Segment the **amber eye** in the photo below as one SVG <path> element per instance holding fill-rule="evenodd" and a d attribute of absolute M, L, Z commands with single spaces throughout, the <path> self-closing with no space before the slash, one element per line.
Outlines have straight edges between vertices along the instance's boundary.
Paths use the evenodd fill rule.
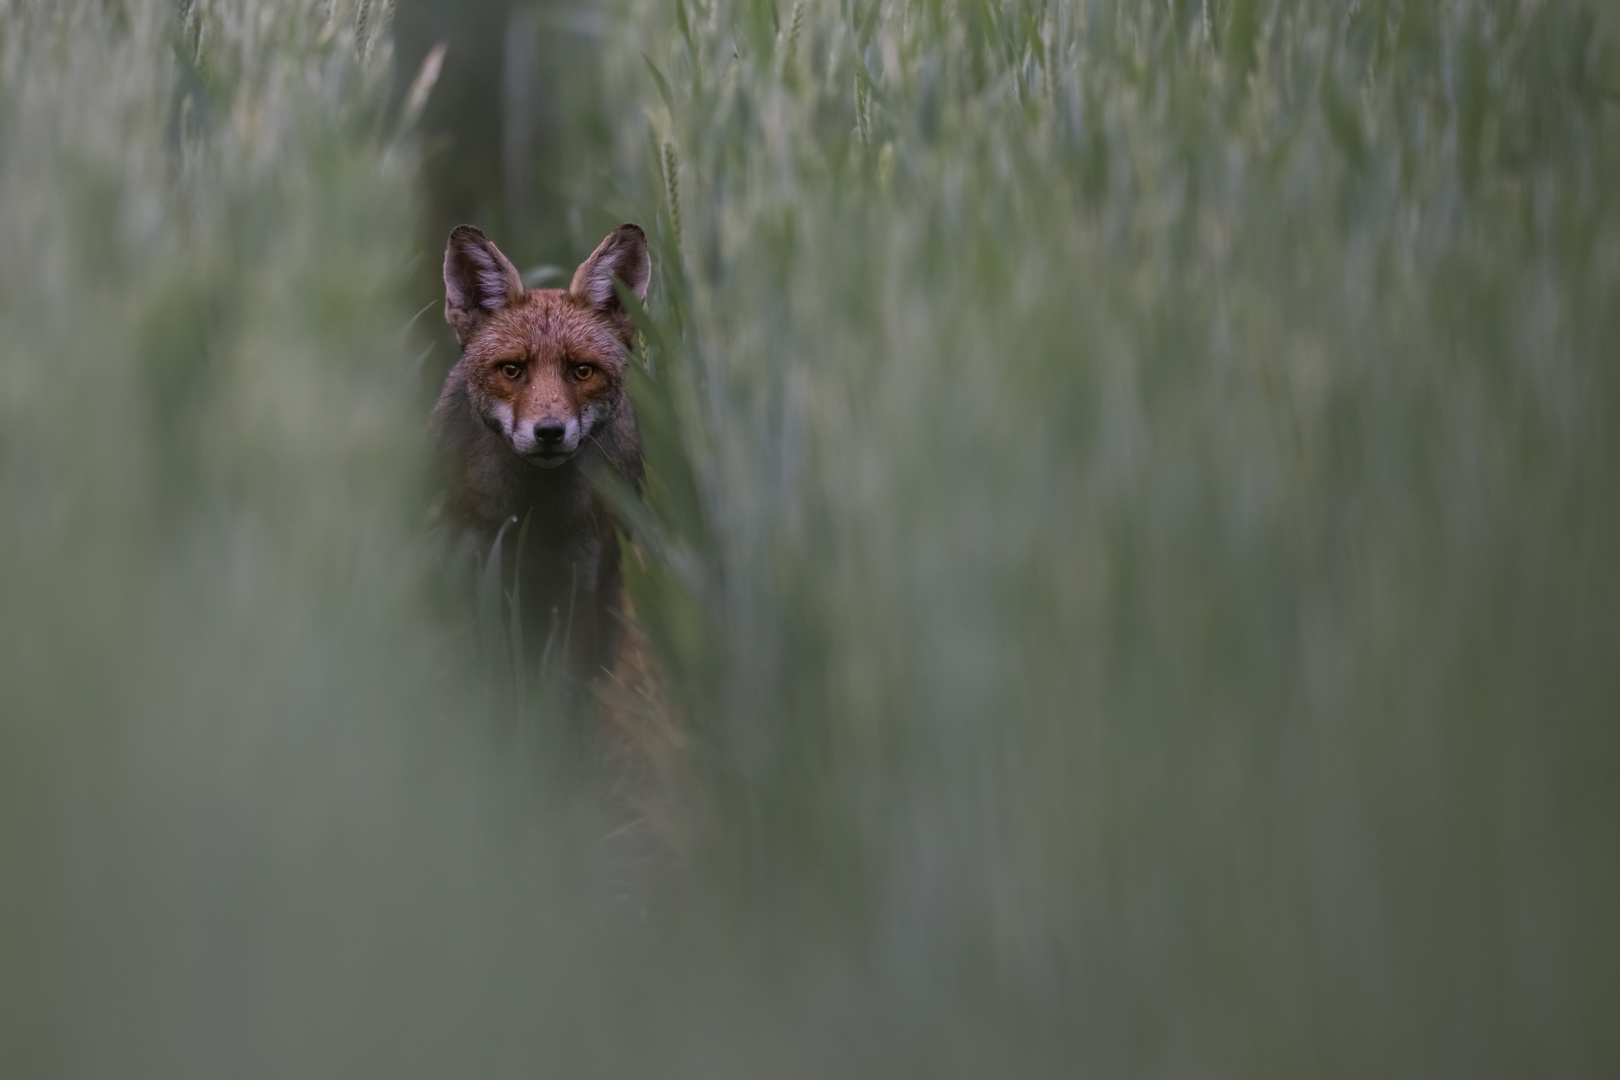
<path fill-rule="evenodd" d="M 582 382 L 590 378 L 594 372 L 593 366 L 589 364 L 579 364 L 574 367 L 573 372 L 574 376 L 577 380 Z"/>
<path fill-rule="evenodd" d="M 514 362 L 507 362 L 500 365 L 500 371 L 507 377 L 511 379 L 517 379 L 522 371 L 521 365 Z"/>

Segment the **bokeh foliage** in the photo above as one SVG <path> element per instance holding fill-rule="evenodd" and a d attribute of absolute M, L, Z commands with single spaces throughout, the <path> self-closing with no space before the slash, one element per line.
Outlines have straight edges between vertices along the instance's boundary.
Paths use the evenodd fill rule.
<path fill-rule="evenodd" d="M 437 241 L 420 241 L 419 150 L 401 106 L 385 3 L 0 1 L 0 1069 L 9 1075 L 1602 1076 L 1618 1065 L 1620 814 L 1620 442 L 1620 23 L 1583 0 L 800 2 L 627 0 L 554 18 L 597 32 L 591 118 L 543 127 L 569 165 L 571 206 L 500 197 L 518 264 L 574 262 L 599 221 L 640 220 L 656 240 L 640 400 L 650 472 L 632 579 L 687 738 L 659 778 L 651 828 L 674 848 L 627 874 L 589 770 L 510 717 L 432 569 L 422 381 L 435 367 Z"/>
<path fill-rule="evenodd" d="M 415 157 L 391 88 L 386 4 L 336 2 L 7 2 L 0 6 L 0 875 L 0 1073 L 9 1076 L 514 1076 L 542 1055 L 564 1068 L 582 1015 L 605 1016 L 595 971 L 615 971 L 590 857 L 569 839 L 590 834 L 546 795 L 553 778 L 489 708 L 456 606 L 436 597 L 427 527 L 426 420 L 410 286 L 416 251 Z"/>
<path fill-rule="evenodd" d="M 783 962 L 801 972 L 805 1016 L 857 997 L 866 1036 L 927 1073 L 1093 1069 L 1106 1075 L 1592 1074 L 1615 1062 L 1617 818 L 1620 597 L 1619 317 L 1620 79 L 1613 13 L 1584 3 L 800 2 L 645 3 L 625 25 L 616 79 L 645 104 L 651 145 L 625 148 L 662 248 L 661 393 L 681 418 L 708 536 L 676 570 L 708 621 L 670 620 L 670 651 L 724 656 L 693 718 L 714 815 L 713 864 L 784 925 L 819 927 L 871 964 L 858 988 L 817 986 L 822 954 L 796 939 Z"/>

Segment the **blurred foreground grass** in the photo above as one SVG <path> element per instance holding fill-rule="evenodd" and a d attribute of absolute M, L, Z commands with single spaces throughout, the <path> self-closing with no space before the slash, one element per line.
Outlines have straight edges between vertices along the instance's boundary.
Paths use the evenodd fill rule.
<path fill-rule="evenodd" d="M 692 461 L 697 498 L 652 485 L 673 557 L 664 634 L 686 670 L 708 673 L 694 717 L 717 863 L 790 925 L 822 925 L 870 964 L 858 990 L 805 990 L 801 1009 L 845 999 L 924 1073 L 1021 1074 L 1037 1064 L 1107 1075 L 1597 1075 L 1616 1065 L 1620 804 L 1620 441 L 1620 69 L 1612 10 L 1578 3 L 1212 3 L 686 2 L 641 4 L 608 54 L 624 96 L 645 101 L 647 133 L 625 140 L 633 206 L 659 224 L 664 305 L 652 360 Z M 653 479 L 686 475 L 654 453 Z M 787 964 L 818 963 L 797 943 Z"/>
<path fill-rule="evenodd" d="M 0 4 L 0 854 L 0 1076 L 515 1076 L 540 1046 L 560 1065 L 610 963 L 614 938 L 582 952 L 600 921 L 587 865 L 532 769 L 490 723 L 461 644 L 431 617 L 424 521 L 425 408 L 409 332 L 408 276 L 416 259 L 412 155 L 394 140 L 383 5 L 203 2 Z"/>
<path fill-rule="evenodd" d="M 611 9 L 596 100 L 620 121 L 612 183 L 580 195 L 583 211 L 644 222 L 658 243 L 644 403 L 650 480 L 637 593 L 691 727 L 664 823 L 684 847 L 632 903 L 643 928 L 627 933 L 586 784 L 517 750 L 432 600 L 414 290 L 415 158 L 389 94 L 386 4 L 0 2 L 0 1066 L 8 1075 L 1599 1076 L 1620 1066 L 1620 860 L 1620 440 L 1620 28 L 1608 8 L 1577 2 L 1141 3 L 639 3 Z"/>

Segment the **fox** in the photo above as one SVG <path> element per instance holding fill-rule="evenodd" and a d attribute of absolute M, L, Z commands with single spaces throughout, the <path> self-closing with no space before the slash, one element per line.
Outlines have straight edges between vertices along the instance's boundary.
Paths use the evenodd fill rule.
<path fill-rule="evenodd" d="M 525 651 L 537 662 L 546 648 L 562 645 L 564 679 L 571 688 L 588 683 L 612 663 L 625 618 L 617 518 L 592 477 L 597 470 L 611 469 L 639 496 L 643 475 L 640 434 L 625 380 L 636 329 L 614 285 L 620 281 L 638 301 L 645 301 L 651 270 L 647 238 L 638 225 L 626 223 L 613 230 L 577 269 L 567 289 L 528 289 L 512 263 L 476 226 L 460 225 L 449 234 L 444 257 L 445 315 L 462 349 L 432 410 L 431 429 L 445 479 L 444 512 L 456 534 L 487 556 L 501 537 L 504 580 L 515 590 Z"/>

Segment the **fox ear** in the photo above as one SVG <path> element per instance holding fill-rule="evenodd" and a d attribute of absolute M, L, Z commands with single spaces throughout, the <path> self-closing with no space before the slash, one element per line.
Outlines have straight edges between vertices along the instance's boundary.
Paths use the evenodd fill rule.
<path fill-rule="evenodd" d="M 642 229 L 634 224 L 623 224 L 607 236 L 593 253 L 577 270 L 569 289 L 569 296 L 582 302 L 603 315 L 616 316 L 623 311 L 612 285 L 612 278 L 617 277 L 632 291 L 638 300 L 645 300 L 650 276 L 650 261 L 646 238 Z"/>
<path fill-rule="evenodd" d="M 508 304 L 521 300 L 525 291 L 521 277 L 513 265 L 478 228 L 462 224 L 451 232 L 445 253 L 443 273 L 446 290 L 445 319 L 455 328 L 459 342 L 464 345 L 486 315 Z"/>

